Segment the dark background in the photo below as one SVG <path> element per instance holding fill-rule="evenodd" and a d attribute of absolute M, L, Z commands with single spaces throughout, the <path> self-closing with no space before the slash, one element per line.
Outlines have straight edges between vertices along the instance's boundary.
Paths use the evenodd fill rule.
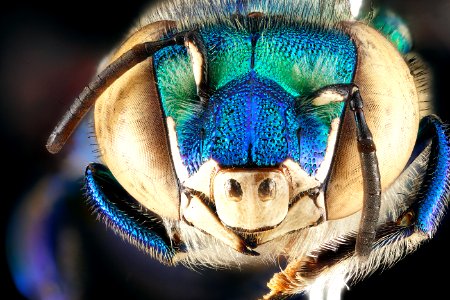
<path fill-rule="evenodd" d="M 39 178 L 57 169 L 62 156 L 54 156 L 47 153 L 44 147 L 47 136 L 61 115 L 94 73 L 98 62 L 115 44 L 121 40 L 148 1 L 126 1 L 116 5 L 111 2 L 99 1 L 93 6 L 91 1 L 80 0 L 73 2 L 47 3 L 41 0 L 39 4 L 23 2 L 2 7 L 0 21 L 0 137 L 3 155 L 2 168 L 4 177 L 2 181 L 1 240 L 4 241 L 5 230 L 11 211 L 20 199 Z M 450 267 L 450 246 L 447 242 L 450 231 L 450 220 L 447 216 L 434 239 L 391 269 L 375 275 L 345 292 L 344 299 L 370 299 L 374 298 L 391 299 L 412 299 L 433 298 L 446 293 L 448 286 L 446 272 Z M 397 0 L 385 1 L 404 17 L 410 25 L 415 42 L 415 48 L 432 67 L 434 78 L 433 91 L 435 95 L 437 110 L 444 120 L 450 120 L 449 104 L 450 38 L 450 0 L 419 1 Z M 174 288 L 187 288 L 192 292 L 205 286 L 218 289 L 247 280 L 256 282 L 254 275 L 226 273 L 222 278 L 218 272 L 207 272 L 191 280 L 192 286 L 183 285 L 181 281 L 188 276 L 184 270 L 177 268 L 181 279 L 167 276 Z M 90 285 L 99 287 L 100 293 L 91 292 L 91 296 L 127 296 L 132 299 L 148 295 L 148 291 L 131 292 L 133 276 L 129 274 L 124 277 L 113 277 L 97 272 L 99 276 Z M 10 293 L 9 299 L 22 299 L 12 282 L 6 261 L 1 259 L 1 292 Z M 236 294 L 223 292 L 225 299 L 237 299 Z M 101 262 L 99 268 L 112 268 L 108 262 Z M 151 298 L 176 299 L 154 294 Z M 180 291 L 181 299 L 187 299 L 185 292 Z M 203 279 L 206 284 L 194 285 Z M 261 284 L 269 277 L 265 274 Z M 95 251 L 105 250 L 93 247 Z M 149 286 L 156 283 L 149 281 Z"/>

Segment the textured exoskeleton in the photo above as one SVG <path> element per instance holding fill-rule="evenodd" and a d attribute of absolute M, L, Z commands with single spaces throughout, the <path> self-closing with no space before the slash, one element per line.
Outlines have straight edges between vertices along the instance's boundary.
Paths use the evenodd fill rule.
<path fill-rule="evenodd" d="M 86 170 L 86 189 L 90 202 L 102 219 L 121 236 L 167 265 L 241 266 L 263 264 L 285 256 L 289 265 L 270 280 L 265 300 L 308 292 L 319 297 L 361 279 L 381 267 L 390 266 L 433 236 L 447 206 L 450 180 L 450 143 L 447 128 L 427 105 L 427 77 L 418 58 L 411 53 L 409 34 L 392 15 L 376 10 L 369 19 L 352 16 L 348 1 L 324 1 L 218 1 L 213 6 L 207 1 L 198 1 L 193 7 L 179 1 L 163 3 L 147 12 L 144 19 L 100 67 L 98 76 L 77 100 L 50 137 L 47 149 L 57 153 L 89 108 L 94 104 L 94 126 L 101 163 L 91 163 Z"/>

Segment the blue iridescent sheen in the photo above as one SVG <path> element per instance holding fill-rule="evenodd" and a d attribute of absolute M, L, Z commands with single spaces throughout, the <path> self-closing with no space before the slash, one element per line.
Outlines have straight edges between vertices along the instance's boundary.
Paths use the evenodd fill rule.
<path fill-rule="evenodd" d="M 253 165 L 258 166 L 272 166 L 280 163 L 290 154 L 288 141 L 296 141 L 295 131 L 289 131 L 288 128 L 298 128 L 298 123 L 292 115 L 295 99 L 272 81 L 259 77 L 253 70 L 241 79 L 233 81 L 211 97 L 210 105 L 204 127 L 208 134 L 205 139 L 207 148 L 203 150 L 203 155 L 210 153 L 211 157 L 225 166 Z M 298 159 L 298 147 L 294 147 L 296 151 L 295 155 Z"/>
<path fill-rule="evenodd" d="M 410 33 L 408 28 L 404 20 L 399 16 L 393 12 L 389 10 L 384 9 L 380 9 L 377 13 L 375 17 L 371 21 L 371 25 L 377 29 L 381 33 L 403 54 L 405 54 L 411 51 L 413 45 Z"/>
<path fill-rule="evenodd" d="M 268 29 L 264 31 L 255 47 L 255 70 L 262 75 L 273 80 L 291 94 L 297 97 L 318 89 L 326 85 L 337 83 L 349 83 L 352 79 L 356 61 L 356 50 L 349 37 L 336 31 L 314 29 L 310 27 L 286 27 L 282 29 Z"/>
<path fill-rule="evenodd" d="M 108 187 L 112 187 L 116 190 L 109 193 L 117 197 L 121 197 L 123 189 L 110 172 L 105 166 L 98 164 L 91 164 L 86 168 L 85 181 L 85 188 L 89 198 L 93 206 L 94 211 L 104 218 L 108 225 L 125 238 L 129 239 L 133 243 L 139 247 L 157 256 L 158 258 L 170 263 L 175 253 L 173 249 L 157 234 L 150 229 L 150 222 L 146 222 L 145 227 L 137 220 L 128 214 L 124 209 L 120 209 L 117 204 L 111 201 L 106 195 Z M 114 199 L 123 202 L 126 199 Z M 100 179 L 107 182 L 99 183 Z"/>
<path fill-rule="evenodd" d="M 159 90 L 165 115 L 174 118 L 181 158 L 189 173 L 194 174 L 206 160 L 215 159 L 222 167 L 273 167 L 290 158 L 297 162 L 310 175 L 315 174 L 324 159 L 331 120 L 341 116 L 343 104 L 331 106 L 324 110 L 311 104 L 309 98 L 315 91 L 327 85 L 352 82 L 356 61 L 355 47 L 348 35 L 333 29 L 321 29 L 305 25 L 278 27 L 263 26 L 259 29 L 227 25 L 204 26 L 199 32 L 207 50 L 210 93 L 209 103 L 204 108 L 199 103 L 189 56 L 185 48 L 180 46 L 169 47 L 161 50 L 153 58 Z"/>
<path fill-rule="evenodd" d="M 58 174 L 47 178 L 39 184 L 37 189 L 20 202 L 16 210 L 11 216 L 7 232 L 5 247 L 8 261 L 13 279 L 18 289 L 25 297 L 19 299 L 45 299 L 54 300 L 75 298 L 73 287 L 66 284 L 65 279 L 66 272 L 61 267 L 61 262 L 55 254 L 61 246 L 61 241 L 57 237 L 64 236 L 64 242 L 71 246 L 71 238 L 67 236 L 67 215 L 71 197 L 78 194 L 80 187 L 79 182 L 73 182 Z"/>
<path fill-rule="evenodd" d="M 424 197 L 419 203 L 417 211 L 417 219 L 416 226 L 422 231 L 430 235 L 434 233 L 448 205 L 450 194 L 450 137 L 444 124 L 436 116 L 428 116 L 421 121 L 431 127 L 434 132 L 433 145 L 431 156 L 435 160 L 430 162 L 435 167 L 429 171 L 432 172 L 430 181 L 426 185 L 426 191 L 423 193 Z"/>
<path fill-rule="evenodd" d="M 209 76 L 210 84 L 214 89 L 219 89 L 229 82 L 243 76 L 251 70 L 252 45 L 251 41 L 252 35 L 249 31 L 236 29 L 231 27 L 214 27 L 203 28 L 200 32 L 202 39 L 208 51 Z"/>

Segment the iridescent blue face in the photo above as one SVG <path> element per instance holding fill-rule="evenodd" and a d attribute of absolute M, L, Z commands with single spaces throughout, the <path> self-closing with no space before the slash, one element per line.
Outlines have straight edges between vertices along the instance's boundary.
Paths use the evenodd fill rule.
<path fill-rule="evenodd" d="M 159 90 L 165 115 L 174 119 L 182 162 L 191 174 L 195 173 L 204 162 L 213 159 L 223 168 L 275 167 L 290 157 L 310 175 L 314 175 L 324 159 L 331 121 L 342 114 L 344 102 L 334 103 L 321 106 L 312 105 L 311 95 L 319 89 L 332 84 L 351 83 L 356 63 L 356 49 L 349 36 L 336 30 L 319 29 L 312 26 L 301 26 L 291 25 L 284 28 L 263 26 L 256 30 L 247 30 L 244 26 L 217 25 L 204 27 L 198 31 L 207 51 L 210 92 L 208 104 L 203 106 L 199 101 L 189 56 L 184 46 L 174 46 L 163 49 L 154 56 L 154 63 Z"/>
<path fill-rule="evenodd" d="M 434 113 L 428 93 L 430 82 L 426 66 L 411 51 L 411 36 L 402 19 L 389 11 L 375 9 L 358 17 L 361 1 L 338 0 L 256 1 L 251 0 L 189 1 L 175 0 L 145 14 L 143 21 L 109 57 L 110 62 L 83 91 L 52 132 L 46 147 L 53 153 L 58 152 L 94 102 L 94 130 L 101 163 L 90 163 L 86 169 L 85 188 L 93 212 L 121 237 L 165 264 L 184 264 L 190 267 L 230 268 L 235 267 L 279 265 L 279 257 L 287 262 L 286 268 L 273 276 L 267 285 L 270 289 L 263 299 L 277 299 L 299 294 L 320 298 L 341 294 L 339 290 L 382 268 L 390 267 L 434 235 L 448 206 L 450 195 L 450 136 L 448 128 Z M 42 199 L 40 185 L 32 199 Z"/>

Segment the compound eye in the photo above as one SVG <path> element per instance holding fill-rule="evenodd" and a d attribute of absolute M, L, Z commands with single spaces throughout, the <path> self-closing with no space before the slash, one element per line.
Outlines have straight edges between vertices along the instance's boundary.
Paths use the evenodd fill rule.
<path fill-rule="evenodd" d="M 376 146 L 382 189 L 388 188 L 399 176 L 407 164 L 413 150 L 417 135 L 420 115 L 417 88 L 412 73 L 401 54 L 392 45 L 387 39 L 374 29 L 364 24 L 357 22 L 342 23 L 344 29 L 352 38 L 358 52 L 358 63 L 353 82 L 358 86 L 364 103 L 365 118 L 373 136 Z M 351 114 L 347 114 L 342 122 L 338 146 L 333 155 L 333 167 L 329 175 L 329 182 L 326 188 L 326 204 L 327 216 L 328 220 L 344 218 L 360 210 L 363 205 L 363 180 L 357 147 L 357 141 L 354 136 L 355 126 L 351 118 Z"/>
<path fill-rule="evenodd" d="M 135 199 L 145 207 L 160 216 L 175 220 L 179 219 L 179 200 L 180 196 L 177 175 L 174 168 L 166 127 L 164 123 L 165 117 L 161 104 L 153 71 L 153 63 L 151 59 L 147 59 L 128 70 L 102 93 L 96 101 L 94 109 L 94 122 L 96 139 L 102 160 L 123 188 Z M 112 62 L 138 44 L 160 40 L 172 28 L 176 26 L 170 21 L 159 21 L 142 28 L 125 41 L 111 58 Z"/>
<path fill-rule="evenodd" d="M 261 201 L 265 202 L 274 199 L 276 195 L 276 184 L 274 180 L 270 178 L 267 178 L 260 183 L 258 190 L 258 195 Z"/>

